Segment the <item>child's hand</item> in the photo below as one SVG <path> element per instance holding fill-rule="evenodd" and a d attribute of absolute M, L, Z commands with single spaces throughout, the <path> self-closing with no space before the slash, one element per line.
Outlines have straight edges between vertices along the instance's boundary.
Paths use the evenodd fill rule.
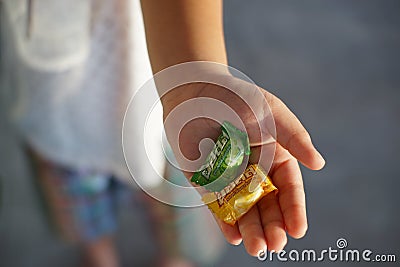
<path fill-rule="evenodd" d="M 250 255 L 257 256 L 258 252 L 266 248 L 277 251 L 283 249 L 287 241 L 286 232 L 294 238 L 300 238 L 305 235 L 307 228 L 307 223 L 305 197 L 302 178 L 298 162 L 313 170 L 319 170 L 325 165 L 324 160 L 313 145 L 308 133 L 293 113 L 286 107 L 282 101 L 270 93 L 255 86 L 233 77 L 227 77 L 230 87 L 233 91 L 242 93 L 254 98 L 250 102 L 259 103 L 256 107 L 252 107 L 258 114 L 265 114 L 265 121 L 258 122 L 249 108 L 231 91 L 218 85 L 201 83 L 195 83 L 183 86 L 171 91 L 162 98 L 164 110 L 165 127 L 169 141 L 179 162 L 183 164 L 184 160 L 178 156 L 181 152 L 186 159 L 195 160 L 200 158 L 199 145 L 200 140 L 207 138 L 217 139 L 221 127 L 214 121 L 204 118 L 197 118 L 187 123 L 179 133 L 177 126 L 180 114 L 185 117 L 186 112 L 175 113 L 171 111 L 180 104 L 191 99 L 197 99 L 201 97 L 213 98 L 223 102 L 233 108 L 244 124 L 249 135 L 250 143 L 255 144 L 260 143 L 260 133 L 263 141 L 272 135 L 268 125 L 272 118 L 267 116 L 272 113 L 276 128 L 276 139 L 275 150 L 267 149 L 270 153 L 260 158 L 260 151 L 263 145 L 271 147 L 272 144 L 253 146 L 250 162 L 257 162 L 269 171 L 269 175 L 279 190 L 279 194 L 269 194 L 261 200 L 244 216 L 233 227 L 217 219 L 222 232 L 229 243 L 238 244 L 243 240 L 246 249 Z M 192 102 L 187 112 L 207 109 L 203 106 L 196 106 L 196 102 Z M 215 118 L 220 118 L 222 114 L 216 114 Z M 266 100 L 259 99 L 261 94 Z M 191 173 L 186 172 L 186 176 L 190 177 Z M 204 154 L 200 159 L 204 162 Z M 216 109 L 216 113 L 222 111 Z M 269 114 L 268 104 L 271 111 Z"/>

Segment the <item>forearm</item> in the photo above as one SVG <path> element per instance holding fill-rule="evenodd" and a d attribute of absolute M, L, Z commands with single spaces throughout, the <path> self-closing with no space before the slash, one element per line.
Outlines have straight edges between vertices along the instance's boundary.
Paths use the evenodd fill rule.
<path fill-rule="evenodd" d="M 155 73 L 165 68 L 180 63 L 192 61 L 210 61 L 227 64 L 226 52 L 224 40 L 223 25 L 223 21 L 222 0 L 173 0 L 169 1 L 161 0 L 142 0 L 141 2 L 146 32 L 146 36 L 149 55 L 153 71 Z"/>

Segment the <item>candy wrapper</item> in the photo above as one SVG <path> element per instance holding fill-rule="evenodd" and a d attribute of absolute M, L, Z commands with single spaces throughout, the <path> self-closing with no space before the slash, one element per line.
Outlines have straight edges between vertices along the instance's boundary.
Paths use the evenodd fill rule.
<path fill-rule="evenodd" d="M 194 183 L 201 186 L 210 191 L 218 191 L 222 189 L 236 178 L 238 170 L 246 156 L 250 155 L 250 148 L 248 136 L 245 132 L 239 130 L 230 123 L 225 121 L 222 125 L 222 133 L 218 138 L 211 152 L 208 156 L 205 163 L 198 172 L 195 172 L 191 180 Z"/>
<path fill-rule="evenodd" d="M 220 191 L 216 192 L 210 192 L 203 195 L 202 200 L 216 216 L 228 224 L 234 225 L 237 220 L 245 214 L 263 197 L 269 193 L 277 190 L 263 169 L 257 164 L 253 164 L 248 166 L 244 173 L 239 176 L 232 182 Z"/>

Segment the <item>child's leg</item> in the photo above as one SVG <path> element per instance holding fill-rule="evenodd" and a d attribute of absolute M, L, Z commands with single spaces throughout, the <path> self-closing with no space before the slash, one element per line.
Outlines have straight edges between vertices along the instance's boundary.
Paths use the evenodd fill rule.
<path fill-rule="evenodd" d="M 59 233 L 67 240 L 80 243 L 84 256 L 84 267 L 97 266 L 118 266 L 118 259 L 113 239 L 113 235 L 116 228 L 116 214 L 115 203 L 118 192 L 122 192 L 120 184 L 107 175 L 99 175 L 91 172 L 72 170 L 47 161 L 35 153 L 31 153 L 37 175 L 38 183 L 42 191 L 51 216 Z M 178 208 L 172 207 L 154 199 L 139 191 L 137 195 L 141 199 L 148 213 L 158 247 L 157 257 L 159 266 L 194 266 L 182 250 L 181 238 L 182 232 L 182 223 L 178 217 Z M 193 229 L 201 232 L 202 239 L 192 231 L 191 236 L 196 238 L 196 243 L 203 243 L 196 246 L 199 254 L 211 259 L 221 252 L 220 244 L 221 238 L 216 234 L 206 235 L 213 230 L 205 218 L 200 217 L 201 222 Z M 208 229 L 198 229 L 200 225 Z M 206 252 L 211 249 L 212 253 Z M 200 240 L 205 238 L 205 242 Z"/>
<path fill-rule="evenodd" d="M 179 230 L 177 222 L 177 215 L 176 208 L 163 203 L 156 200 L 144 193 L 141 193 L 140 198 L 147 212 L 150 223 L 155 239 L 157 247 L 157 266 L 168 267 L 185 267 L 194 266 L 191 261 L 185 258 L 181 250 L 181 245 L 179 241 Z"/>
<path fill-rule="evenodd" d="M 225 248 L 225 242 L 222 235 L 207 208 L 186 209 L 172 206 L 163 203 L 149 196 L 144 192 L 139 195 L 149 216 L 156 242 L 158 246 L 158 252 L 157 256 L 160 266 L 194 266 L 194 263 L 204 266 L 212 266 L 218 260 Z M 181 172 L 167 163 L 164 175 L 169 180 L 178 184 L 182 184 L 182 180 L 186 179 Z M 162 187 L 152 189 L 169 199 L 176 197 L 182 199 L 178 196 L 171 196 L 169 191 Z"/>
<path fill-rule="evenodd" d="M 114 203 L 109 188 L 110 178 L 106 175 L 100 175 L 89 172 L 73 170 L 60 166 L 44 159 L 40 156 L 33 152 L 29 152 L 33 161 L 39 187 L 44 199 L 54 225 L 63 238 L 71 242 L 77 242 L 82 248 L 85 267 L 92 266 L 100 267 L 105 266 L 111 267 L 118 266 L 118 259 L 113 240 L 113 234 L 116 228 L 116 219 Z"/>

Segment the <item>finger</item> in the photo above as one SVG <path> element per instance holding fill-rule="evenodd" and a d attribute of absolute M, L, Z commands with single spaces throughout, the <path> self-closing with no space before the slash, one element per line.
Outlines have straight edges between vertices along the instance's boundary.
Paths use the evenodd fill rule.
<path fill-rule="evenodd" d="M 260 146 L 252 147 L 251 149 L 251 153 L 249 157 L 249 162 L 254 164 L 255 163 L 260 164 L 267 173 L 268 173 L 271 168 L 275 165 L 276 159 L 275 155 L 278 144 L 276 142 L 269 144 Z"/>
<path fill-rule="evenodd" d="M 232 226 L 225 223 L 219 219 L 214 216 L 216 215 L 213 214 L 216 221 L 227 242 L 233 245 L 239 245 L 242 241 L 242 237 L 239 231 L 238 226 L 237 224 L 236 224 Z"/>
<path fill-rule="evenodd" d="M 258 207 L 261 218 L 264 234 L 266 238 L 268 250 L 279 251 L 283 249 L 287 242 L 285 227 L 282 214 L 276 194 L 271 193 L 266 196 L 258 203 Z"/>
<path fill-rule="evenodd" d="M 266 242 L 262 226 L 260 219 L 260 214 L 259 214 L 257 206 L 255 206 L 250 209 L 248 213 L 243 216 L 238 222 L 239 230 L 243 239 L 243 242 L 247 252 L 253 256 L 258 256 L 258 254 L 261 250 L 265 251 L 266 247 Z"/>
<path fill-rule="evenodd" d="M 277 140 L 282 146 L 290 152 L 293 156 L 307 167 L 314 170 L 319 170 L 325 165 L 325 161 L 321 155 L 313 145 L 309 134 L 297 118 L 281 100 L 264 90 L 264 93 L 270 106 L 275 121 Z"/>
<path fill-rule="evenodd" d="M 288 152 L 278 145 L 277 150 L 276 157 L 279 164 L 273 166 L 271 173 L 273 182 L 279 190 L 278 197 L 281 210 L 288 234 L 295 238 L 300 238 L 304 236 L 307 230 L 307 221 L 306 210 L 305 193 L 300 169 L 298 163 Z M 279 160 L 284 159 L 283 162 Z"/>

